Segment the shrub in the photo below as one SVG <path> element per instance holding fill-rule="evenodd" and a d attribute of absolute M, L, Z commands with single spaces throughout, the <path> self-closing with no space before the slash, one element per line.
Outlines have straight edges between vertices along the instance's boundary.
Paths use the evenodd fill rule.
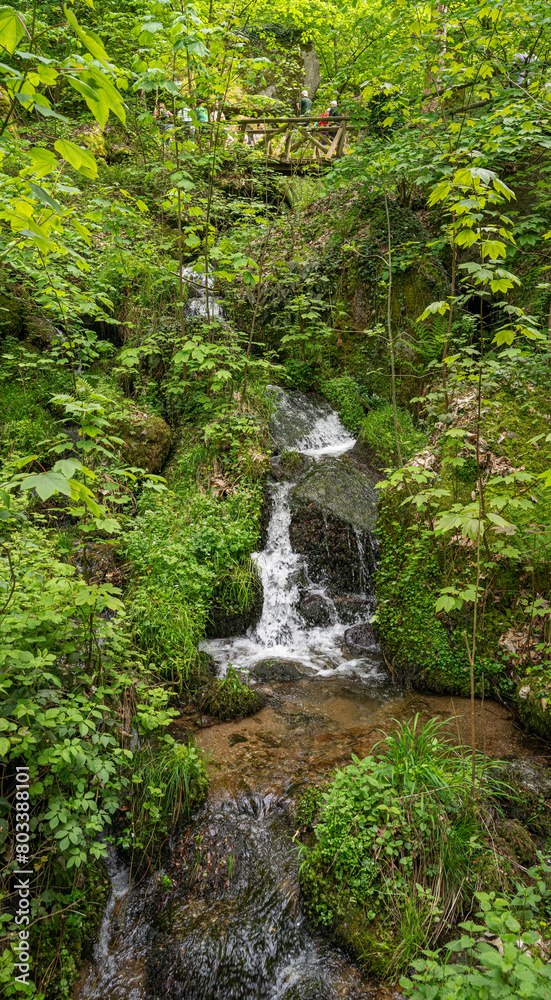
<path fill-rule="evenodd" d="M 364 419 L 361 429 L 361 440 L 371 447 L 384 464 L 389 465 L 397 465 L 398 459 L 395 440 L 393 412 L 391 404 L 387 404 L 376 409 L 372 409 Z M 402 456 L 404 462 L 427 445 L 427 436 L 422 432 L 415 428 L 412 416 L 408 410 L 398 408 L 398 431 Z"/>
<path fill-rule="evenodd" d="M 402 978 L 400 982 L 405 995 L 414 1000 L 516 1000 L 520 997 L 542 1000 L 551 999 L 551 966 L 546 960 L 536 915 L 542 901 L 549 898 L 550 892 L 541 876 L 541 870 L 532 869 L 528 871 L 536 881 L 537 889 L 517 884 L 517 894 L 511 899 L 496 897 L 495 893 L 475 893 L 481 909 L 476 915 L 478 922 L 470 920 L 459 925 L 464 932 L 461 937 L 448 943 L 444 954 L 440 951 L 425 951 L 426 957 L 413 962 L 414 973 L 411 978 Z M 457 953 L 464 955 L 467 961 L 449 961 Z M 548 875 L 551 869 L 546 867 L 544 872 Z"/>
<path fill-rule="evenodd" d="M 480 887 L 480 868 L 485 862 L 495 872 L 490 853 L 478 840 L 482 828 L 473 807 L 471 789 L 471 757 L 464 756 L 440 731 L 445 722 L 434 720 L 419 728 L 417 716 L 413 722 L 397 725 L 396 731 L 375 747 L 373 754 L 338 771 L 323 798 L 322 812 L 316 825 L 314 847 L 305 849 L 300 876 L 310 911 L 320 923 L 340 925 L 346 943 L 380 976 L 406 968 L 425 943 L 437 941 L 469 907 L 474 891 Z M 476 758 L 477 783 L 484 781 L 487 788 L 498 788 L 482 758 Z"/>
<path fill-rule="evenodd" d="M 327 380 L 321 383 L 321 390 L 339 414 L 343 424 L 352 434 L 358 434 L 365 416 L 365 404 L 358 384 L 351 376 L 345 375 Z"/>

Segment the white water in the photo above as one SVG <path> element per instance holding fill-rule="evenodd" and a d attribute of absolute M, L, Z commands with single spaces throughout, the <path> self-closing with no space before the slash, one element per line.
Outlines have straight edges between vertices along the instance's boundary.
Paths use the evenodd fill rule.
<path fill-rule="evenodd" d="M 273 506 L 267 534 L 266 549 L 252 555 L 261 576 L 264 596 L 263 611 L 257 626 L 246 635 L 209 641 L 202 647 L 212 654 L 222 675 L 230 664 L 250 670 L 258 660 L 275 657 L 299 661 L 308 669 L 321 676 L 340 674 L 359 674 L 375 678 L 380 672 L 380 658 L 376 656 L 353 657 L 345 648 L 344 635 L 347 626 L 339 621 L 335 604 L 323 588 L 309 580 L 307 563 L 304 557 L 292 551 L 289 531 L 291 520 L 290 500 L 296 483 L 283 482 L 272 487 Z M 277 410 L 272 420 L 272 433 L 282 448 L 291 449 L 318 461 L 342 455 L 353 447 L 355 441 L 343 426 L 336 412 L 325 402 L 320 403 L 301 393 L 288 394 L 274 387 L 272 391 L 277 399 Z M 308 625 L 299 612 L 299 576 L 307 595 L 321 595 L 330 606 L 331 624 L 322 626 Z M 362 538 L 357 531 L 355 537 L 361 569 L 362 590 L 368 590 L 369 580 L 365 565 Z M 357 622 L 369 620 L 364 607 L 357 617 Z"/>
<path fill-rule="evenodd" d="M 214 275 L 210 273 L 206 274 L 197 272 L 193 266 L 183 266 L 181 270 L 181 274 L 188 291 L 187 300 L 185 306 L 185 316 L 204 318 L 211 320 L 224 317 L 223 309 L 215 297 L 214 292 Z"/>

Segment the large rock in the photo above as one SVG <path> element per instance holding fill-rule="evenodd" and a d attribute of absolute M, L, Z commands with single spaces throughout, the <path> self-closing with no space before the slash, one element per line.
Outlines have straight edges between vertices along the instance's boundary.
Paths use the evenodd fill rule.
<path fill-rule="evenodd" d="M 117 415 L 113 421 L 113 430 L 124 442 L 123 457 L 126 464 L 144 469 L 146 472 L 153 473 L 161 470 L 167 458 L 171 444 L 171 431 L 166 422 L 160 417 L 134 407 L 129 407 L 122 416 Z"/>
<path fill-rule="evenodd" d="M 355 655 L 360 655 L 377 649 L 377 641 L 374 632 L 373 626 L 368 622 L 364 622 L 355 625 L 345 631 L 345 637 L 346 646 L 351 653 Z"/>
<path fill-rule="evenodd" d="M 292 518 L 290 528 L 292 550 L 307 556 L 310 578 L 328 585 L 336 594 L 373 593 L 373 575 L 376 568 L 374 530 L 376 521 L 377 503 L 373 475 L 365 470 L 359 469 L 345 457 L 327 458 L 316 464 L 294 491 L 291 502 Z"/>
<path fill-rule="evenodd" d="M 551 684 L 545 674 L 533 673 L 519 684 L 517 692 L 517 703 L 521 720 L 530 733 L 534 733 L 543 739 L 551 741 Z"/>
<path fill-rule="evenodd" d="M 302 679 L 307 675 L 306 669 L 303 664 L 299 661 L 286 660 L 281 658 L 274 657 L 272 658 L 267 658 L 256 663 L 250 672 L 257 680 L 268 681 L 289 682 Z"/>
<path fill-rule="evenodd" d="M 360 619 L 366 619 L 373 611 L 374 605 L 373 601 L 357 595 L 345 595 L 334 597 L 334 604 L 339 622 L 351 625 L 356 623 Z"/>
<path fill-rule="evenodd" d="M 330 624 L 331 620 L 331 607 L 329 601 L 321 595 L 317 594 L 305 596 L 300 604 L 300 611 L 302 616 L 310 625 L 317 626 L 322 626 Z"/>

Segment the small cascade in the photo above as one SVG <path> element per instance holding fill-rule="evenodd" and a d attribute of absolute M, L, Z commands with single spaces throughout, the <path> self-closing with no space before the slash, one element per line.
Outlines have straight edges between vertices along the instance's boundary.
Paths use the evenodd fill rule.
<path fill-rule="evenodd" d="M 364 621 L 371 603 L 366 604 L 366 597 L 373 594 L 370 569 L 374 564 L 365 551 L 364 534 L 358 529 L 350 529 L 351 557 L 356 547 L 360 567 L 358 592 L 352 596 L 347 617 L 340 622 L 337 605 L 325 587 L 310 579 L 307 560 L 293 551 L 290 536 L 293 493 L 297 484 L 293 482 L 280 482 L 271 486 L 272 508 L 265 549 L 252 555 L 261 576 L 264 596 L 262 615 L 257 625 L 247 635 L 209 641 L 204 646 L 213 656 L 220 672 L 224 673 L 230 664 L 251 670 L 259 660 L 271 657 L 301 661 L 308 670 L 323 676 L 339 673 L 358 673 L 375 677 L 380 671 L 379 657 L 353 657 L 346 649 L 344 643 L 344 624 Z M 283 451 L 292 450 L 310 459 L 310 464 L 334 460 L 351 449 L 355 442 L 329 404 L 300 392 L 287 393 L 277 387 L 269 387 L 277 406 L 271 421 L 272 434 Z M 325 624 L 313 625 L 301 614 L 301 605 L 314 597 L 325 610 Z M 323 543 L 328 561 L 331 557 L 327 519 L 323 514 L 325 527 Z M 354 615 L 354 597 L 357 611 Z"/>
<path fill-rule="evenodd" d="M 192 318 L 203 318 L 209 320 L 224 318 L 223 308 L 217 300 L 214 293 L 214 275 L 210 273 L 198 273 L 193 266 L 183 266 L 180 271 L 188 292 L 187 300 L 185 306 L 185 316 Z"/>
<path fill-rule="evenodd" d="M 298 601 L 298 588 L 296 579 L 302 558 L 292 552 L 289 534 L 291 515 L 289 496 L 294 485 L 290 483 L 282 483 L 274 489 L 273 510 L 268 529 L 267 545 L 264 551 L 253 556 L 261 575 L 264 597 L 262 616 L 255 630 L 255 637 L 260 645 L 266 648 L 285 644 L 292 640 L 293 631 L 300 626 L 296 608 Z"/>
<path fill-rule="evenodd" d="M 113 848 L 109 848 L 105 863 L 108 877 L 111 883 L 112 891 L 104 912 L 102 921 L 94 949 L 94 961 L 98 966 L 102 966 L 108 958 L 113 934 L 112 921 L 117 905 L 127 894 L 129 890 L 129 866 L 119 864 L 116 852 Z"/>

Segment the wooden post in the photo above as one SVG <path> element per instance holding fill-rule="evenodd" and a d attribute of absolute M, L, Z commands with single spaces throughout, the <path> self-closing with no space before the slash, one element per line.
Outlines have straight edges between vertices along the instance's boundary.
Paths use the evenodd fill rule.
<path fill-rule="evenodd" d="M 289 129 L 285 139 L 285 143 L 284 152 L 282 159 L 289 163 L 290 159 L 290 151 L 292 139 L 292 127 L 289 127 Z M 551 325 L 551 318 L 550 323 Z M 551 334 L 550 337 L 551 340 Z"/>
<path fill-rule="evenodd" d="M 342 134 L 344 130 L 344 126 L 341 126 L 338 130 L 329 148 L 326 152 L 324 157 L 328 160 L 330 160 L 338 146 Z"/>
<path fill-rule="evenodd" d="M 346 138 L 346 123 L 341 128 L 341 133 L 336 149 L 336 157 L 339 158 L 343 156 L 344 149 Z"/>
<path fill-rule="evenodd" d="M 240 126 L 241 136 L 240 141 L 243 145 L 245 142 L 245 135 L 247 126 L 246 122 L 241 122 L 239 128 Z"/>

